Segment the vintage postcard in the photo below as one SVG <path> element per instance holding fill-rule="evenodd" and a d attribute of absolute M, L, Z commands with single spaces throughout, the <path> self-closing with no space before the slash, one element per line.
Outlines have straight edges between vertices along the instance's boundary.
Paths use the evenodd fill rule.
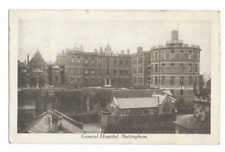
<path fill-rule="evenodd" d="M 36 143 L 115 144 L 220 144 L 220 30 L 220 13 L 216 11 L 133 11 L 123 10 L 119 11 L 75 10 L 9 10 L 9 75 L 10 81 L 9 88 L 10 92 L 9 107 L 9 143 Z"/>

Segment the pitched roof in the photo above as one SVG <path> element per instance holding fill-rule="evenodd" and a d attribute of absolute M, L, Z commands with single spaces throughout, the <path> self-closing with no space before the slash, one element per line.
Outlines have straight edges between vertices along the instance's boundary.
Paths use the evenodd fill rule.
<path fill-rule="evenodd" d="M 149 108 L 158 107 L 159 102 L 157 97 L 150 97 L 148 98 L 114 98 L 115 103 L 119 108 L 120 109 L 124 109 L 141 108 Z"/>
<path fill-rule="evenodd" d="M 27 127 L 23 130 L 23 132 L 36 133 L 43 133 L 44 131 L 44 117 L 47 116 L 49 117 L 54 116 L 61 116 L 62 118 L 62 132 L 65 133 L 82 133 L 86 132 L 82 129 L 83 124 L 78 122 L 67 116 L 55 110 L 53 111 L 48 111 L 42 114 L 34 121 Z"/>
<path fill-rule="evenodd" d="M 31 62 L 34 60 L 40 59 L 42 63 L 43 62 L 46 63 L 41 54 L 38 50 L 36 52 L 30 61 Z"/>
<path fill-rule="evenodd" d="M 133 90 L 112 90 L 111 95 L 112 97 L 119 98 L 139 98 L 152 97 L 152 96 L 155 91 L 155 89 L 141 90 L 143 89 L 138 90 L 140 89 L 137 89 Z"/>

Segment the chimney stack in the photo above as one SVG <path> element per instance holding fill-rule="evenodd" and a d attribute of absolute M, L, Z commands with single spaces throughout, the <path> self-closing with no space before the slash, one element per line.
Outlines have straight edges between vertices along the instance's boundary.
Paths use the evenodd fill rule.
<path fill-rule="evenodd" d="M 129 55 L 130 54 L 130 50 L 128 48 L 127 50 L 127 54 Z"/>
<path fill-rule="evenodd" d="M 171 40 L 174 40 L 172 41 L 177 40 L 178 40 L 178 31 L 177 30 L 173 30 L 171 33 Z"/>
<path fill-rule="evenodd" d="M 58 117 L 56 116 L 52 116 L 52 120 L 51 131 L 53 133 L 57 133 L 58 131 Z"/>
<path fill-rule="evenodd" d="M 27 65 L 29 65 L 29 53 L 27 56 Z"/>
<path fill-rule="evenodd" d="M 124 54 L 124 50 L 121 50 L 121 54 Z"/>
<path fill-rule="evenodd" d="M 50 133 L 50 128 L 51 118 L 52 117 L 46 116 L 44 118 L 44 133 Z"/>
<path fill-rule="evenodd" d="M 62 116 L 59 116 L 58 121 L 58 132 L 62 132 Z"/>
<path fill-rule="evenodd" d="M 143 47 L 142 49 L 142 47 L 138 47 L 137 50 L 138 53 L 142 52 Z"/>

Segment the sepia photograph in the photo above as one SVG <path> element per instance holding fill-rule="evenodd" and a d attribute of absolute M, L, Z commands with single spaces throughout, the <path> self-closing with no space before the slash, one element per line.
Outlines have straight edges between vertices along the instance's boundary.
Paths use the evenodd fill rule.
<path fill-rule="evenodd" d="M 219 21 L 219 12 L 213 11 L 94 11 L 76 10 L 72 11 L 54 10 L 10 10 L 9 15 L 10 55 L 10 139 L 12 143 L 48 143 L 46 138 L 66 137 L 56 141 L 50 140 L 49 143 L 107 143 L 178 144 L 219 144 L 219 138 L 219 67 Z M 164 139 L 171 139 L 171 141 L 164 141 Z M 69 139 L 76 139 L 76 141 L 69 141 Z"/>

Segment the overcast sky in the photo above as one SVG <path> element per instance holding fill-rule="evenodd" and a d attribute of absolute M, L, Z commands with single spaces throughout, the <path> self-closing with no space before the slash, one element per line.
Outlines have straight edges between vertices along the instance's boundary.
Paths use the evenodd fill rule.
<path fill-rule="evenodd" d="M 120 52 L 120 50 L 129 48 L 131 53 L 135 53 L 138 46 L 142 46 L 145 51 L 149 51 L 152 46 L 159 45 L 165 45 L 166 41 L 171 39 L 171 30 L 179 30 L 179 39 L 184 41 L 185 44 L 194 44 L 199 45 L 202 50 L 201 53 L 201 58 L 200 73 L 206 72 L 210 74 L 210 60 L 211 26 L 210 22 L 202 21 L 164 21 L 148 20 L 146 21 L 142 20 L 138 21 L 122 20 L 118 21 L 112 20 L 20 20 L 19 25 L 19 60 L 24 61 L 29 52 L 30 60 L 38 48 L 45 61 L 55 61 L 57 53 L 68 48 L 73 48 L 76 44 L 78 47 L 83 46 L 84 51 L 91 52 L 96 48 L 98 49 L 102 46 L 105 47 L 108 40 L 114 53 Z"/>

